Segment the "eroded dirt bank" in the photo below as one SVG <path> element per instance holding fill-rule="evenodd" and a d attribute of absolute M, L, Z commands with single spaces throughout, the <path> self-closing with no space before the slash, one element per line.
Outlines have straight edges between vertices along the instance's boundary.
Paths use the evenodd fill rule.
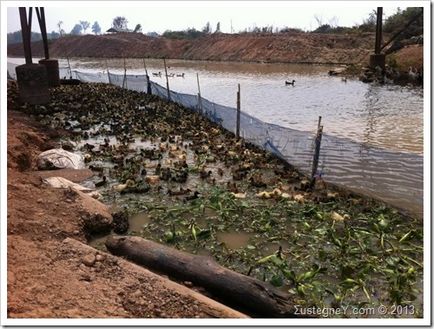
<path fill-rule="evenodd" d="M 338 34 L 296 33 L 287 33 L 275 35 L 248 35 L 236 34 L 232 35 L 222 34 L 213 35 L 190 40 L 169 39 L 161 37 L 155 38 L 136 33 L 118 33 L 116 34 L 73 36 L 64 37 L 54 40 L 50 43 L 50 55 L 56 57 L 100 57 L 117 58 L 121 57 L 138 58 L 145 57 L 196 60 L 235 61 L 253 62 L 312 63 L 332 64 L 347 63 L 359 63 L 366 60 L 374 45 L 374 33 L 361 33 L 356 35 Z M 8 45 L 8 56 L 23 56 L 23 49 L 21 44 Z M 35 42 L 32 46 L 33 56 L 43 56 L 42 42 Z"/>
<path fill-rule="evenodd" d="M 63 132 L 48 130 L 26 115 L 14 111 L 12 101 L 8 105 L 8 182 L 7 186 L 8 196 L 7 212 L 8 260 L 7 274 L 8 284 L 8 318 L 87 317 L 97 318 L 116 317 L 126 318 L 137 317 L 244 317 L 241 313 L 236 312 L 198 293 L 121 259 L 96 250 L 86 245 L 85 224 L 92 214 L 99 213 L 109 218 L 108 208 L 101 203 L 95 203 L 82 196 L 67 190 L 51 188 L 42 183 L 41 176 L 50 177 L 50 172 L 37 172 L 35 165 L 35 158 L 37 154 L 56 145 L 55 141 Z M 64 177 L 79 182 L 93 173 L 88 170 L 76 171 L 65 170 L 51 174 Z"/>

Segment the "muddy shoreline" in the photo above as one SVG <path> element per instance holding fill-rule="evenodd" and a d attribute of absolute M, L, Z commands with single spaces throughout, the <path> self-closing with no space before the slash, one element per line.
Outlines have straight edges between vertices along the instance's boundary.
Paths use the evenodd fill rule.
<path fill-rule="evenodd" d="M 43 126 L 68 131 L 73 150 L 83 154 L 94 176 L 89 181 L 96 184 L 104 202 L 111 205 L 110 214 L 125 210 L 131 227 L 133 215 L 145 214 L 146 220 L 133 230 L 127 228 L 122 234 L 136 235 L 161 242 L 193 253 L 210 255 L 223 265 L 240 272 L 249 274 L 290 292 L 303 305 L 315 304 L 325 306 L 344 302 L 351 305 L 365 298 L 367 303 L 391 303 L 414 297 L 420 303 L 420 292 L 413 296 L 422 272 L 420 245 L 422 233 L 421 221 L 404 215 L 382 203 L 320 182 L 315 189 L 308 188 L 305 177 L 289 166 L 255 147 L 237 140 L 229 133 L 177 105 L 164 102 L 155 97 L 100 84 L 87 84 L 78 86 L 63 86 L 53 91 L 53 101 L 48 106 L 18 107 L 20 111 L 34 115 Z M 37 152 L 22 155 L 9 152 L 9 139 L 8 135 L 8 164 L 18 176 L 32 169 L 32 160 Z M 391 284 L 401 272 L 411 270 L 412 275 L 406 276 L 402 286 L 394 288 Z M 247 234 L 242 245 L 234 245 L 224 237 L 232 234 L 235 241 Z M 90 237 L 75 227 L 81 241 L 89 242 Z M 373 267 L 380 273 L 378 278 L 365 276 Z M 9 104 L 15 104 L 13 86 L 8 91 Z M 140 309 L 139 316 L 146 316 L 148 309 L 133 302 Z M 399 289 L 401 295 L 390 294 L 389 289 Z M 18 198 L 23 191 L 19 189 L 10 199 Z M 13 223 L 7 234 L 16 234 Z M 421 307 L 418 303 L 416 318 L 421 315 Z M 356 254 L 362 260 L 357 264 L 353 262 Z M 148 313 L 154 317 L 165 317 L 159 313 Z M 392 268 L 399 270 L 393 275 L 388 271 Z M 356 284 L 346 279 L 357 277 Z M 192 315 L 174 312 L 182 317 Z M 35 187 L 43 189 L 39 180 Z M 104 253 L 104 245 L 96 246 Z M 12 120 L 21 116 L 13 113 Z M 57 212 L 53 208 L 53 220 Z M 76 225 L 84 225 L 80 220 Z"/>

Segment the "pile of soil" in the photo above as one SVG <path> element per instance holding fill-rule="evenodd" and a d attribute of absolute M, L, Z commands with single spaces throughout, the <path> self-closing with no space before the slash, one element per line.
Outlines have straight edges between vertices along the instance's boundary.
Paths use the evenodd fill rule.
<path fill-rule="evenodd" d="M 327 34 L 290 32 L 279 34 L 217 34 L 206 36 L 191 40 L 168 39 L 161 37 L 149 37 L 139 33 L 122 33 L 99 35 L 69 36 L 50 41 L 50 55 L 54 57 L 100 57 L 117 58 L 121 57 L 140 58 L 146 57 L 197 60 L 260 62 L 310 63 L 329 64 L 358 63 L 364 61 L 372 50 L 375 37 L 373 33 L 347 34 Z M 22 44 L 10 44 L 8 48 L 8 56 L 23 56 L 23 49 Z M 32 52 L 34 56 L 43 56 L 43 50 L 42 41 L 32 43 Z"/>
<path fill-rule="evenodd" d="M 137 317 L 243 317 L 244 315 L 228 308 L 196 292 L 121 259 L 94 249 L 86 245 L 86 236 L 84 217 L 91 212 L 103 212 L 108 209 L 98 209 L 87 204 L 82 197 L 67 190 L 50 188 L 42 182 L 42 177 L 51 176 L 49 172 L 37 172 L 35 157 L 42 151 L 53 147 L 55 140 L 63 131 L 49 131 L 24 114 L 14 111 L 12 98 L 14 94 L 8 93 L 9 100 L 8 109 L 8 177 L 7 242 L 8 246 L 7 287 L 7 310 L 9 318 L 34 318 L 87 317 L 97 318 L 116 317 L 126 318 Z M 89 172 L 83 171 L 63 170 L 50 173 L 52 176 L 61 176 L 78 182 L 89 176 Z M 101 208 L 106 207 L 99 202 Z"/>

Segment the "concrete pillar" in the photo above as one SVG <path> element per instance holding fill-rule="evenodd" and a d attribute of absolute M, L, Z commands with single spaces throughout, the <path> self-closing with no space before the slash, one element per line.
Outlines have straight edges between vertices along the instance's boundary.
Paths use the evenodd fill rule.
<path fill-rule="evenodd" d="M 48 83 L 49 87 L 56 87 L 60 85 L 59 72 L 59 67 L 58 60 L 54 59 L 41 59 L 38 63 L 45 66 L 47 71 Z"/>
<path fill-rule="evenodd" d="M 369 66 L 373 69 L 374 69 L 378 66 L 382 68 L 383 70 L 385 67 L 385 55 L 383 54 L 371 54 L 370 57 Z"/>
<path fill-rule="evenodd" d="M 45 65 L 33 64 L 25 64 L 16 67 L 17 82 L 18 86 L 19 94 L 20 101 L 35 105 L 40 104 L 47 104 L 50 100 L 50 95 L 48 85 L 47 71 Z"/>

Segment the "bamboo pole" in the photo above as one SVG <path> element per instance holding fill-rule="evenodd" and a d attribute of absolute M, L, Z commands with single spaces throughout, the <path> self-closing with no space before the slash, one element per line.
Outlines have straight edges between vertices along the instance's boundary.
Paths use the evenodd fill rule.
<path fill-rule="evenodd" d="M 107 59 L 105 61 L 107 72 L 109 84 L 111 84 L 111 80 L 109 70 Z"/>
<path fill-rule="evenodd" d="M 70 63 L 69 58 L 67 55 L 67 59 L 68 67 L 69 71 L 70 79 L 72 79 L 72 72 Z"/>
<path fill-rule="evenodd" d="M 126 61 L 125 57 L 123 58 L 124 62 L 124 76 L 122 86 L 122 88 L 127 89 L 127 83 L 126 70 L 127 72 L 126 67 Z"/>
<path fill-rule="evenodd" d="M 170 101 L 170 90 L 169 85 L 168 74 L 167 70 L 166 61 L 164 57 L 163 59 L 165 71 L 166 80 L 167 94 L 168 101 Z"/>
<path fill-rule="evenodd" d="M 202 103 L 201 96 L 200 84 L 199 77 L 198 73 L 197 72 L 197 77 L 198 93 L 198 108 L 199 108 L 201 113 L 203 113 Z"/>
<path fill-rule="evenodd" d="M 147 87 L 147 94 L 151 95 L 152 93 L 152 91 L 150 81 L 150 77 L 149 77 L 146 65 L 145 58 L 143 58 L 143 62 L 145 71 Z"/>
<path fill-rule="evenodd" d="M 240 101 L 240 84 L 238 84 L 237 101 L 237 108 L 236 125 L 236 137 L 239 138 L 240 136 Z"/>

